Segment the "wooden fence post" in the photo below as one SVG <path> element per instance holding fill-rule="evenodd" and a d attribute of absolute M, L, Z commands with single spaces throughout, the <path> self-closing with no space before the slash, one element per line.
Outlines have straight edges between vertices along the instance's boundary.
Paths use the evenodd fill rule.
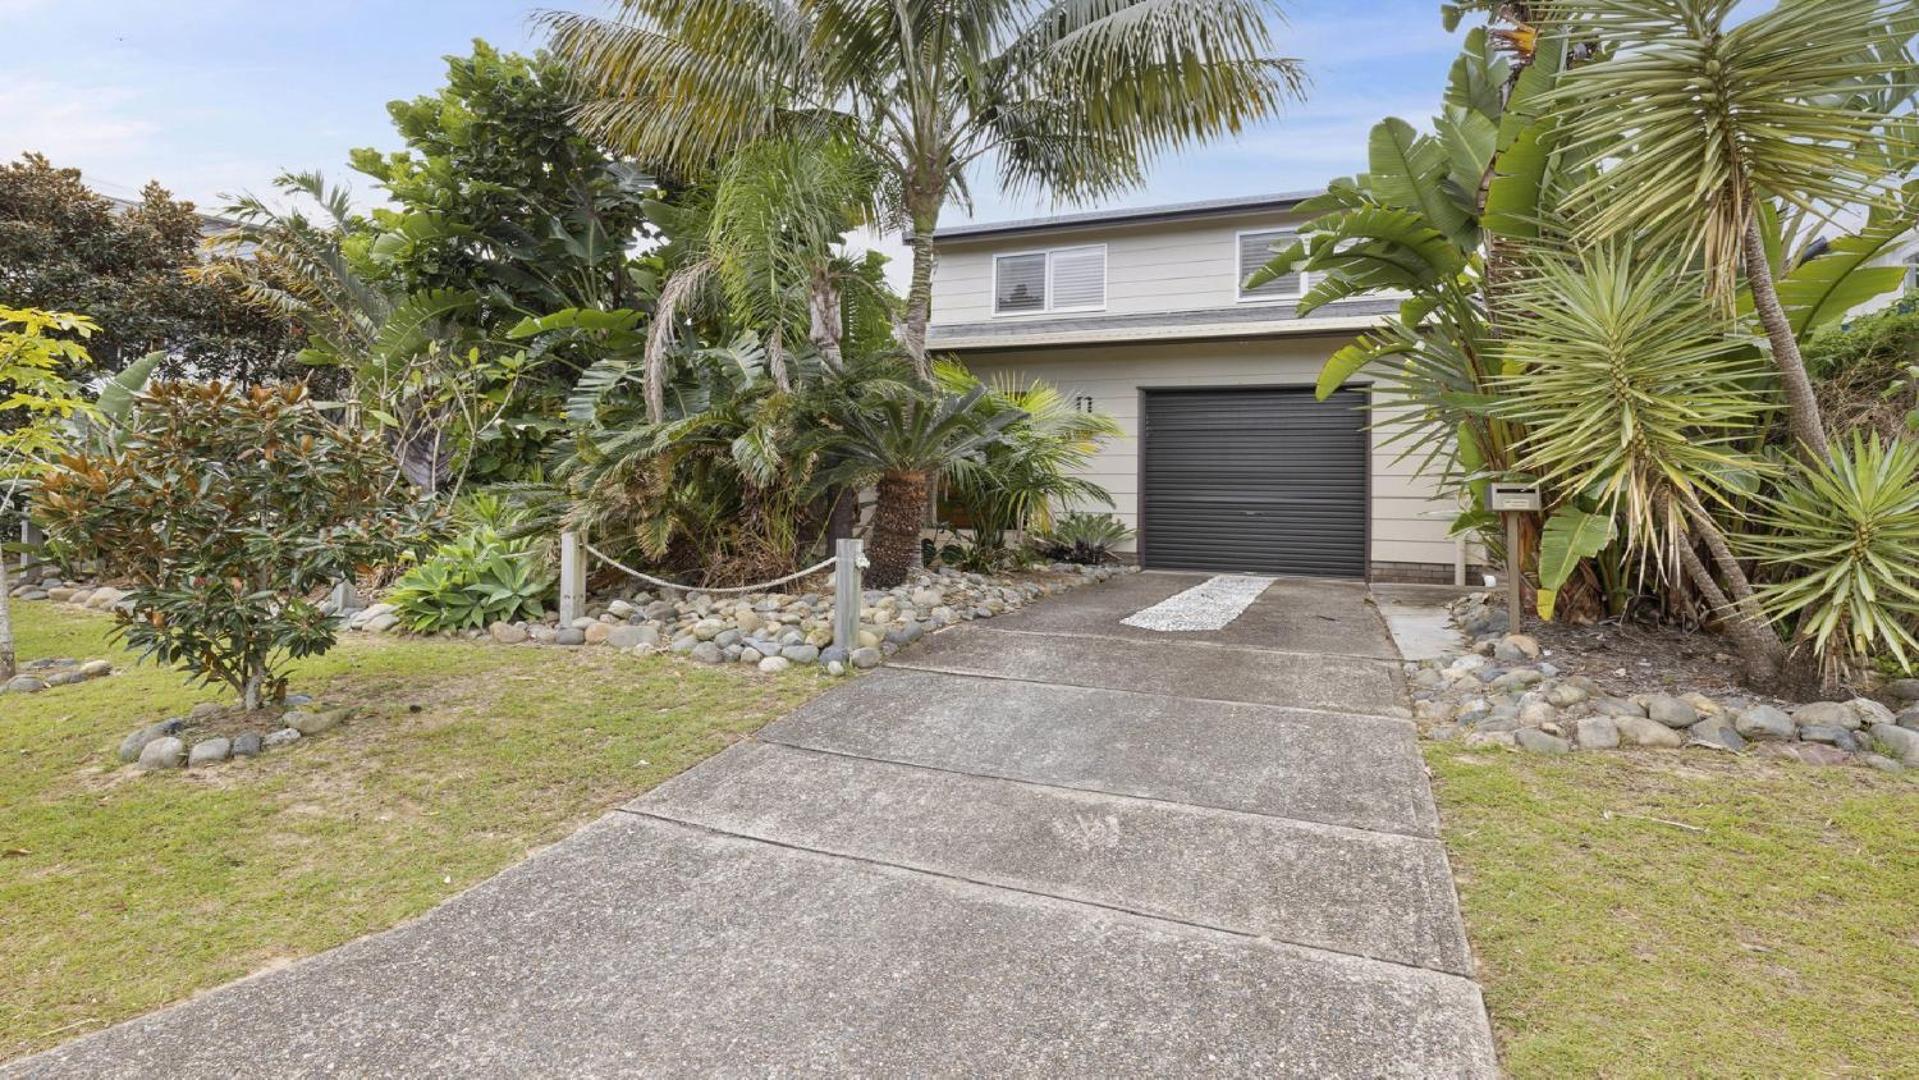
<path fill-rule="evenodd" d="M 859 617 L 862 604 L 862 589 L 860 565 L 863 559 L 863 541 L 859 539 L 841 539 L 836 542 L 835 593 L 833 628 L 834 645 L 850 652 L 858 646 Z"/>
<path fill-rule="evenodd" d="M 585 613 L 585 569 L 584 550 L 575 530 L 563 530 L 560 537 L 559 623 L 566 628 Z"/>

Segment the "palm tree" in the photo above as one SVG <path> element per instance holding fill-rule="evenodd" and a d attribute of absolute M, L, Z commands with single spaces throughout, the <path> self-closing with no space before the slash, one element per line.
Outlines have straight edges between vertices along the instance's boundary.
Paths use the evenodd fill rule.
<path fill-rule="evenodd" d="M 992 165 L 1006 189 L 1043 189 L 1068 199 L 1095 197 L 1135 186 L 1155 155 L 1233 132 L 1273 114 L 1301 89 L 1301 72 L 1295 61 L 1269 56 L 1268 20 L 1280 17 L 1273 0 L 1058 0 L 1039 4 L 1018 0 L 621 0 L 616 19 L 545 12 L 554 51 L 573 66 L 586 92 L 580 126 L 649 165 L 694 176 L 756 140 L 791 130 L 831 131 L 857 141 L 886 172 L 890 227 L 904 228 L 914 264 L 899 337 L 923 380 L 932 378 L 924 343 L 931 296 L 932 234 L 947 203 L 967 201 L 966 175 L 976 165 Z"/>
<path fill-rule="evenodd" d="M 963 394 L 984 386 L 987 392 L 976 408 L 988 418 L 1012 409 L 1021 417 L 978 457 L 958 460 L 947 471 L 945 491 L 969 513 L 973 541 L 980 550 L 1004 550 L 1010 532 L 1035 532 L 1053 529 L 1056 508 L 1063 506 L 1112 506 L 1111 496 L 1098 485 L 1076 474 L 1087 469 L 1103 441 L 1123 434 L 1112 417 L 1078 409 L 1064 392 L 1048 382 L 1024 382 L 1004 373 L 987 385 L 957 362 L 943 361 L 936 366 L 937 383 L 948 394 Z"/>
<path fill-rule="evenodd" d="M 857 145 L 835 140 L 778 137 L 752 145 L 727 161 L 708 184 L 691 192 L 683 206 L 653 204 L 649 210 L 676 243 L 668 254 L 679 260 L 666 283 L 646 340 L 645 394 L 650 424 L 663 421 L 666 365 L 690 308 L 719 308 L 737 324 L 753 328 L 764 339 L 769 372 L 778 389 L 792 390 L 788 348 L 806 340 L 828 374 L 843 372 L 843 308 L 847 302 L 887 304 L 893 302 L 840 249 L 846 232 L 876 219 L 880 176 Z"/>
<path fill-rule="evenodd" d="M 1564 0 L 1551 6 L 1552 18 L 1616 51 L 1610 59 L 1575 69 L 1564 82 L 1555 111 L 1566 127 L 1561 151 L 1605 155 L 1611 163 L 1573 192 L 1570 203 L 1586 212 L 1578 227 L 1586 240 L 1627 236 L 1679 243 L 1704 257 L 1706 290 L 1729 311 L 1742 269 L 1790 407 L 1790 428 L 1803 453 L 1822 461 L 1829 454 L 1826 432 L 1797 341 L 1777 292 L 1762 210 L 1773 199 L 1816 220 L 1829 220 L 1835 208 L 1877 202 L 1912 162 L 1905 117 L 1897 115 L 1914 90 L 1914 68 L 1907 44 L 1915 29 L 1913 9 L 1906 0 L 1786 0 L 1770 6 L 1731 0 Z"/>
<path fill-rule="evenodd" d="M 875 485 L 877 501 L 871 528 L 869 580 L 879 589 L 901 584 L 918 559 L 923 514 L 932 485 L 947 469 L 1000 437 L 1001 430 L 1025 416 L 1018 409 L 1003 409 L 988 415 L 978 408 L 988 391 L 982 385 L 962 394 L 934 393 L 893 383 L 874 383 L 861 395 L 842 397 L 831 412 L 839 430 L 828 438 L 837 463 L 821 479 L 823 483 L 850 486 Z"/>

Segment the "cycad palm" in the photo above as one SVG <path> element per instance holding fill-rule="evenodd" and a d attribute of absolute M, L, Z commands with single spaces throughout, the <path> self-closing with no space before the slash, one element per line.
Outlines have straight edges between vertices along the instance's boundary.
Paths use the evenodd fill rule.
<path fill-rule="evenodd" d="M 1571 194 L 1570 204 L 1584 213 L 1578 229 L 1589 239 L 1629 236 L 1681 243 L 1704 255 L 1707 291 L 1730 307 L 1737 274 L 1744 269 L 1791 409 L 1792 435 L 1816 458 L 1826 457 L 1827 439 L 1796 340 L 1779 300 L 1757 211 L 1770 198 L 1822 218 L 1838 207 L 1883 198 L 1889 181 L 1911 164 L 1903 126 L 1893 119 L 1913 90 L 1912 60 L 1905 47 L 1915 28 L 1908 0 L 1783 0 L 1753 15 L 1741 0 L 1555 0 L 1546 11 L 1616 51 L 1612 58 L 1577 69 L 1562 83 L 1558 107 L 1567 135 L 1561 151 L 1605 155 L 1609 165 Z"/>
<path fill-rule="evenodd" d="M 875 486 L 877 501 L 871 528 L 871 582 L 880 589 L 900 585 L 917 559 L 923 515 L 932 483 L 952 465 L 998 438 L 1000 431 L 1025 415 L 1015 408 L 985 414 L 979 407 L 988 391 L 978 386 L 963 394 L 934 393 L 875 382 L 859 396 L 844 398 L 832 409 L 838 430 L 830 438 L 829 449 L 839 463 L 821 479 L 826 484 Z"/>
<path fill-rule="evenodd" d="M 1274 0 L 979 0 L 622 0 L 614 20 L 549 12 L 553 48 L 577 71 L 589 95 L 579 117 L 584 127 L 648 164 L 691 174 L 769 134 L 810 128 L 855 138 L 886 170 L 897 218 L 884 224 L 907 228 L 914 262 L 901 339 L 925 378 L 931 378 L 924 345 L 931 290 L 931 236 L 945 204 L 966 199 L 965 175 L 977 163 L 996 165 L 1004 188 L 1042 188 L 1067 198 L 1098 196 L 1134 185 L 1154 155 L 1228 133 L 1274 113 L 1300 86 L 1296 63 L 1267 55 Z"/>

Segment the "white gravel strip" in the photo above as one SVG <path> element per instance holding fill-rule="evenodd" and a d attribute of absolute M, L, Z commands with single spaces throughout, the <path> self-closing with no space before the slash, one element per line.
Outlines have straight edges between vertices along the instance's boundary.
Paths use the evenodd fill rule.
<path fill-rule="evenodd" d="M 1175 632 L 1196 632 L 1222 629 L 1238 618 L 1276 579 L 1269 577 L 1218 575 L 1121 620 L 1124 625 L 1156 631 Z"/>

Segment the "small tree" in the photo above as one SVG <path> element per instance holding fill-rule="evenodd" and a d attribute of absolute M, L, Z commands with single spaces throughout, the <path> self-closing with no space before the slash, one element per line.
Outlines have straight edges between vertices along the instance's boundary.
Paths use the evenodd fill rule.
<path fill-rule="evenodd" d="M 395 557 L 406 534 L 398 504 L 390 497 L 395 464 L 376 436 L 331 422 L 310 400 L 303 385 L 241 389 L 228 383 L 158 383 L 142 394 L 127 430 L 108 447 L 66 455 L 41 483 L 40 510 L 50 530 L 80 553 L 105 559 L 135 581 L 116 633 L 127 643 L 208 683 L 223 683 L 239 694 L 248 710 L 285 696 L 284 662 L 326 652 L 335 642 L 335 623 L 309 595 L 367 565 Z"/>
<path fill-rule="evenodd" d="M 50 422 L 90 410 L 64 373 L 89 366 L 90 359 L 82 341 L 98 328 L 83 316 L 0 306 L 0 510 L 11 509 L 22 485 L 44 467 L 45 457 L 58 446 L 58 429 Z M 0 681 L 16 674 L 16 657 L 9 602 L 10 585 L 4 554 L 0 554 Z M 73 333 L 74 338 L 49 337 L 50 333 Z"/>

